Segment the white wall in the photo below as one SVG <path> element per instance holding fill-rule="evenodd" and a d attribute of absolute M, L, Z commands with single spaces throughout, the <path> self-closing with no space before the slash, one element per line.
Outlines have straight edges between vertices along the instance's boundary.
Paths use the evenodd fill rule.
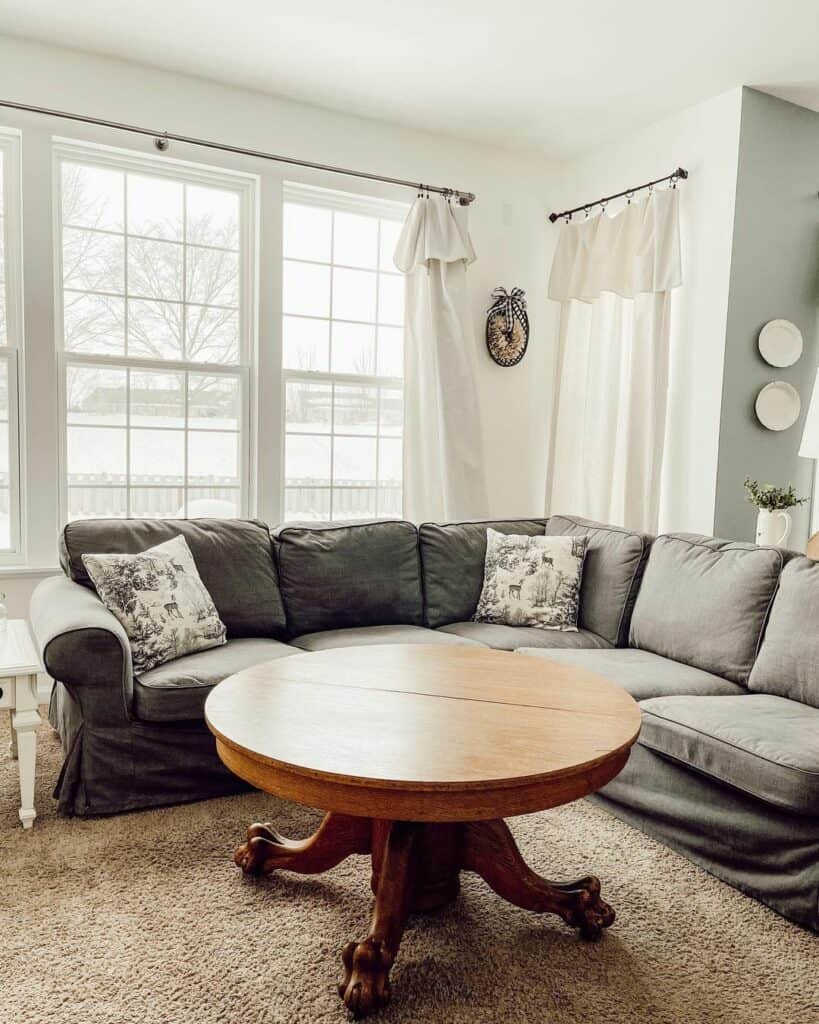
<path fill-rule="evenodd" d="M 711 532 L 713 527 L 723 363 L 741 100 L 741 89 L 704 102 L 559 168 L 535 154 L 478 145 L 339 114 L 154 69 L 0 36 L 0 98 L 47 106 L 375 172 L 472 190 L 478 197 L 471 210 L 471 229 L 479 261 L 470 269 L 475 321 L 474 354 L 484 431 L 475 441 L 485 452 L 492 515 L 529 515 L 543 512 L 549 422 L 553 403 L 558 308 L 546 299 L 546 282 L 559 227 L 548 225 L 547 214 L 684 165 L 692 174 L 682 188 L 684 282 L 674 354 L 663 527 Z M 56 373 L 52 304 L 53 296 L 50 141 L 55 134 L 154 153 L 151 139 L 0 109 L 0 123 L 23 130 L 25 205 L 27 468 L 30 566 L 53 570 L 58 527 Z M 169 156 L 253 171 L 261 176 L 262 205 L 260 358 L 280 361 L 278 254 L 281 242 L 279 207 L 281 181 L 288 179 L 407 200 L 409 191 L 173 144 Z M 518 367 L 503 370 L 490 361 L 483 342 L 483 315 L 492 288 L 499 284 L 526 289 L 532 327 L 529 353 Z M 276 520 L 279 449 L 272 444 L 259 481 L 259 516 Z M 11 615 L 24 614 L 37 575 L 5 575 L 0 586 L 7 593 Z M 278 394 L 260 401 L 260 437 L 278 437 L 281 412 Z M 453 131 L 457 131 L 457 111 L 452 111 Z"/>
<path fill-rule="evenodd" d="M 484 437 L 474 439 L 485 451 L 492 515 L 540 514 L 544 499 L 547 415 L 553 400 L 552 370 L 556 312 L 545 300 L 545 279 L 555 235 L 545 219 L 552 205 L 568 197 L 553 188 L 555 177 L 548 163 L 538 155 L 502 150 L 350 117 L 141 66 L 0 36 L 0 98 L 76 112 L 313 160 L 474 191 L 478 198 L 471 211 L 471 228 L 478 259 L 470 273 L 475 316 L 475 358 Z M 90 140 L 155 153 L 150 139 L 0 108 L 0 123 L 23 130 L 26 355 L 28 534 L 29 566 L 54 567 L 58 526 L 56 372 L 52 304 L 52 236 L 49 147 L 52 135 Z M 278 254 L 280 250 L 280 181 L 289 179 L 406 200 L 413 198 L 410 191 L 172 144 L 169 156 L 253 171 L 262 177 L 261 301 L 260 358 L 280 361 Z M 519 367 L 503 370 L 490 361 L 483 342 L 483 314 L 494 286 L 521 286 L 528 294 L 532 327 L 529 353 Z M 273 450 L 259 477 L 259 516 L 275 521 L 279 453 Z M 278 394 L 260 402 L 259 436 L 277 438 L 281 413 Z M 23 614 L 33 578 L 21 577 L 0 582 L 10 595 L 12 614 Z M 453 131 L 457 129 L 457 110 L 452 111 Z"/>
<path fill-rule="evenodd" d="M 742 93 L 739 88 L 687 109 L 564 166 L 558 209 L 565 209 L 668 173 L 681 164 L 691 175 L 682 185 L 681 218 L 683 285 L 677 294 L 676 332 L 672 342 L 672 364 L 665 468 L 659 528 L 713 533 L 724 357 Z M 617 212 L 618 204 L 612 202 L 607 213 Z"/>

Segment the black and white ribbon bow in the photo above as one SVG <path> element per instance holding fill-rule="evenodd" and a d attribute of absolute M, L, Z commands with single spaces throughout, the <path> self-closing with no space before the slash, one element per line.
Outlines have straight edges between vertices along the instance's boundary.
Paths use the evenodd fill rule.
<path fill-rule="evenodd" d="M 513 322 L 516 317 L 524 326 L 528 320 L 526 309 L 525 290 L 515 287 L 509 292 L 503 287 L 496 287 L 491 294 L 494 301 L 488 310 L 488 314 L 504 313 L 506 321 L 506 336 L 511 336 L 513 329 Z"/>

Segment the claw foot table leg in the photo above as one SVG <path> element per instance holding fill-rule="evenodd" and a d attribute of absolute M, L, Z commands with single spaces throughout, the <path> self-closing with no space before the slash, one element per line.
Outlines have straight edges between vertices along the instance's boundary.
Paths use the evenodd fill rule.
<path fill-rule="evenodd" d="M 368 935 L 359 942 L 350 942 L 343 950 L 344 977 L 338 987 L 339 995 L 355 1018 L 364 1017 L 386 1005 L 390 999 L 389 973 L 398 951 L 408 910 L 411 884 L 412 853 L 419 826 L 405 822 L 394 822 L 390 825 L 383 853 L 371 926 Z"/>
<path fill-rule="evenodd" d="M 370 853 L 372 824 L 369 819 L 328 812 L 315 834 L 304 840 L 291 840 L 281 835 L 269 824 L 253 824 L 248 828 L 246 841 L 235 850 L 234 861 L 246 874 L 261 875 L 282 869 L 304 874 L 316 874 L 328 870 L 353 854 Z"/>
<path fill-rule="evenodd" d="M 555 882 L 540 877 L 525 863 L 505 822 L 501 819 L 464 823 L 422 823 L 368 819 L 329 812 L 313 836 L 297 841 L 283 837 L 269 824 L 251 824 L 245 842 L 235 851 L 234 860 L 246 874 L 263 875 L 282 868 L 307 875 L 326 871 L 352 854 L 372 854 L 375 901 L 369 933 L 361 940 L 348 943 L 342 953 L 344 975 L 337 992 L 354 1018 L 363 1018 L 387 1005 L 391 996 L 389 975 L 396 958 L 408 913 L 438 909 L 457 897 L 459 870 L 477 872 L 502 899 L 533 912 L 557 914 L 585 939 L 597 939 L 614 920 L 614 911 L 600 897 L 600 881 L 592 875 L 571 882 Z"/>
<path fill-rule="evenodd" d="M 540 877 L 525 863 L 505 822 L 498 820 L 471 823 L 465 826 L 465 839 L 463 869 L 478 873 L 496 893 L 512 904 L 534 912 L 558 914 L 568 925 L 577 928 L 583 938 L 593 940 L 599 938 L 603 928 L 612 924 L 615 918 L 614 910 L 600 897 L 600 882 L 595 876 L 588 876 L 572 882 L 553 882 Z"/>

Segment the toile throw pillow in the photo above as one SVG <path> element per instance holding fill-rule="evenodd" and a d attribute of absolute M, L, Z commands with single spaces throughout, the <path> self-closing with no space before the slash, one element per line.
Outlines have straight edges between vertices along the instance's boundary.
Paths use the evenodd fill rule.
<path fill-rule="evenodd" d="M 221 645 L 226 642 L 226 629 L 198 572 L 192 554 L 184 537 L 180 536 L 137 554 L 82 554 L 82 561 L 102 601 L 122 624 L 130 640 L 134 675 L 143 673 L 165 662 L 193 652 Z"/>
<path fill-rule="evenodd" d="M 549 630 L 577 631 L 581 579 L 587 541 L 585 536 L 534 536 L 506 535 L 488 528 L 483 588 L 473 620 L 515 626 L 531 626 Z"/>

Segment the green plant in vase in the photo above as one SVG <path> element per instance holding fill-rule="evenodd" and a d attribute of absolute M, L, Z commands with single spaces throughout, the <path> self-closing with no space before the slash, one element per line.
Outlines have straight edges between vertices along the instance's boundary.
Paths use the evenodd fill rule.
<path fill-rule="evenodd" d="M 792 484 L 780 488 L 770 484 L 760 485 L 758 481 L 746 478 L 744 484 L 746 497 L 758 510 L 756 533 L 756 543 L 762 545 L 772 545 L 777 546 L 786 544 L 791 533 L 792 521 L 788 509 L 804 504 L 809 500 L 805 497 L 798 497 Z"/>

